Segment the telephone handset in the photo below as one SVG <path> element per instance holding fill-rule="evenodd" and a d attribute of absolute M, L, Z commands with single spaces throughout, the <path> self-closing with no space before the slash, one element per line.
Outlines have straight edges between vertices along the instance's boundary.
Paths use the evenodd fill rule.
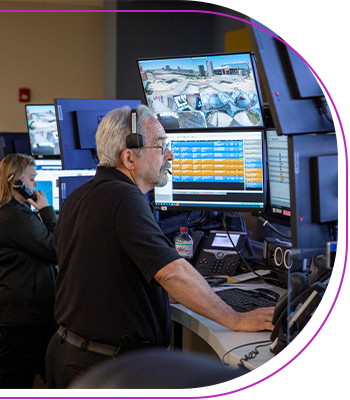
<path fill-rule="evenodd" d="M 289 325 L 289 341 L 292 341 L 304 327 L 307 323 L 320 302 L 326 289 L 326 284 L 319 282 L 314 283 L 310 285 L 307 277 L 301 273 L 297 272 L 292 274 L 291 273 L 289 294 L 285 293 L 276 304 L 272 323 L 275 326 L 271 334 L 270 338 L 273 343 L 270 349 L 273 353 L 277 354 L 287 346 L 287 322 Z M 290 295 L 290 315 L 288 316 L 287 302 Z"/>
<path fill-rule="evenodd" d="M 291 303 L 302 293 L 308 288 L 308 279 L 304 274 L 297 272 L 291 274 L 290 279 L 290 287 L 288 291 L 280 298 L 276 304 L 275 308 L 272 322 L 275 327 L 271 335 L 271 340 L 273 340 L 277 337 L 279 328 L 282 322 L 286 320 L 287 316 L 287 309 L 288 295 Z"/>
<path fill-rule="evenodd" d="M 295 308 L 299 306 L 302 303 L 306 304 L 306 300 L 311 296 L 314 291 L 322 292 L 324 285 L 323 283 L 328 281 L 332 272 L 332 268 L 327 265 L 325 257 L 319 257 L 313 261 L 312 269 L 310 269 L 311 274 L 307 277 L 300 272 L 291 273 L 290 280 L 289 296 L 290 306 L 290 312 L 293 313 Z M 287 309 L 288 293 L 285 293 L 276 304 L 272 322 L 275 327 L 271 335 L 271 340 L 274 341 L 279 336 L 282 328 L 286 330 Z"/>
<path fill-rule="evenodd" d="M 18 192 L 26 199 L 32 199 L 33 201 L 37 201 L 37 197 L 21 180 L 17 180 L 13 185 L 13 188 Z"/>

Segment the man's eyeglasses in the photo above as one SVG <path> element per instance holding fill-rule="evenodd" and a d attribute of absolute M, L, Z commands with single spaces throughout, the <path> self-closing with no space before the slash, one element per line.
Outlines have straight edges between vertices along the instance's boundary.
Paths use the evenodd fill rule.
<path fill-rule="evenodd" d="M 170 143 L 169 141 L 168 143 L 166 143 L 162 146 L 144 146 L 141 148 L 158 148 L 162 149 L 162 155 L 164 155 L 166 151 L 166 149 L 169 149 Z"/>

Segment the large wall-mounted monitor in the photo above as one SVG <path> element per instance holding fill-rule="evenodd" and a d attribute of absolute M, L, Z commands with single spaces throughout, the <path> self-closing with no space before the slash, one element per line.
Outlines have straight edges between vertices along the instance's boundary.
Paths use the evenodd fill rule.
<path fill-rule="evenodd" d="M 253 50 L 259 67 L 259 72 L 266 96 L 271 115 L 277 132 L 280 135 L 316 133 L 325 133 L 334 131 L 334 126 L 328 105 L 322 90 L 315 77 L 306 63 L 289 47 L 277 38 L 275 34 L 253 19 L 254 25 L 246 24 Z"/>
<path fill-rule="evenodd" d="M 183 131 L 167 133 L 167 140 L 170 144 L 170 148 L 174 155 L 174 159 L 172 163 L 172 173 L 166 186 L 154 189 L 154 201 L 156 209 L 165 210 L 206 210 L 229 211 L 263 211 L 265 206 L 265 178 L 263 150 L 263 131 L 238 131 L 234 130 L 221 132 L 214 131 L 198 132 Z"/>
<path fill-rule="evenodd" d="M 141 100 L 106 100 L 84 99 L 55 99 L 54 101 L 56 110 L 60 149 L 63 169 L 95 169 L 99 162 L 96 150 L 95 135 L 100 121 L 108 112 L 116 108 L 121 108 L 128 105 L 131 109 L 136 108 L 141 104 Z"/>
<path fill-rule="evenodd" d="M 288 137 L 290 169 L 291 224 L 292 234 L 292 245 L 294 249 L 298 249 L 296 257 L 300 259 L 326 253 L 327 242 L 337 241 L 338 199 L 338 175 L 337 142 L 335 134 L 311 134 L 309 135 L 292 135 Z"/>
<path fill-rule="evenodd" d="M 35 180 L 38 185 L 34 190 L 42 190 L 45 194 L 49 203 L 57 213 L 60 209 L 59 194 L 59 190 L 58 181 L 59 177 L 74 177 L 78 176 L 87 177 L 90 179 L 94 176 L 96 171 L 94 169 L 90 170 L 86 169 L 82 170 L 62 170 L 61 160 L 47 159 L 36 159 L 36 172 L 37 174 Z"/>
<path fill-rule="evenodd" d="M 264 125 L 262 103 L 259 84 L 256 71 L 255 59 L 250 51 L 245 53 L 234 53 L 199 55 L 190 56 L 141 59 L 137 60 L 146 101 L 166 131 L 179 130 L 210 129 L 224 128 L 237 129 L 259 127 Z"/>
<path fill-rule="evenodd" d="M 29 104 L 25 106 L 27 127 L 29 135 L 30 141 L 31 155 L 37 158 L 60 158 L 60 152 L 58 134 L 56 119 L 55 108 L 53 104 L 41 104 L 37 105 Z"/>

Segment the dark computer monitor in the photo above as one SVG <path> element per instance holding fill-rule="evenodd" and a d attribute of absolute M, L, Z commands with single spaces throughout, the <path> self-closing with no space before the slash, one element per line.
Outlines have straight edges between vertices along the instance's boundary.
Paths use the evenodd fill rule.
<path fill-rule="evenodd" d="M 288 137 L 290 177 L 291 218 L 292 246 L 296 251 L 296 258 L 302 259 L 326 253 L 327 242 L 337 241 L 336 237 L 338 214 L 338 175 L 337 142 L 335 133 L 333 134 L 293 135 Z"/>
<path fill-rule="evenodd" d="M 267 152 L 267 169 L 268 191 L 266 213 L 270 214 L 274 217 L 288 221 L 290 221 L 290 189 L 289 168 L 288 145 L 288 136 L 277 135 L 276 129 L 267 129 L 265 133 Z"/>
<path fill-rule="evenodd" d="M 82 175 L 80 176 L 62 176 L 58 178 L 59 201 L 59 208 L 61 209 L 62 206 L 65 200 L 68 196 L 71 193 L 80 186 L 85 183 L 92 179 L 92 177 L 90 176 Z"/>
<path fill-rule="evenodd" d="M 260 90 L 256 69 L 255 60 L 251 52 L 243 53 L 229 53 L 141 59 L 137 60 L 146 101 L 166 131 L 205 129 L 211 130 L 221 128 L 237 129 L 259 127 L 263 127 L 263 111 Z"/>
<path fill-rule="evenodd" d="M 91 180 L 93 176 L 85 175 L 79 175 L 75 176 L 69 175 L 65 175 L 67 176 L 60 176 L 58 179 L 59 201 L 59 208 L 60 210 L 65 200 L 68 196 L 70 194 L 76 189 L 83 184 Z M 145 196 L 146 197 L 148 201 L 150 201 L 150 197 L 149 193 L 146 193 Z M 64 172 L 68 172 L 67 170 Z"/>
<path fill-rule="evenodd" d="M 275 128 L 279 135 L 333 132 L 334 128 L 326 99 L 319 84 L 308 66 L 297 53 L 287 46 L 272 32 L 255 20 L 250 21 L 255 25 L 247 24 L 247 28 L 254 53 L 256 57 L 260 75 Z"/>
<path fill-rule="evenodd" d="M 177 132 L 167 133 L 167 140 L 174 155 L 174 160 L 172 164 L 172 173 L 166 186 L 154 189 L 154 201 L 156 209 L 165 210 L 206 210 L 229 211 L 263 211 L 265 206 L 265 193 L 266 187 L 264 166 L 263 143 L 263 132 L 254 130 L 246 131 L 228 130 L 220 132 L 216 131 L 194 132 L 182 130 Z"/>
<path fill-rule="evenodd" d="M 0 132 L 0 160 L 9 154 L 14 153 L 18 153 L 30 155 L 31 153 L 29 140 L 28 133 L 24 132 Z"/>
<path fill-rule="evenodd" d="M 60 148 L 61 152 L 62 166 L 64 170 L 73 169 L 94 169 L 99 162 L 97 158 L 95 136 L 99 122 L 111 110 L 128 106 L 132 109 L 141 104 L 141 100 L 103 100 L 81 99 L 55 99 L 55 104 Z"/>
<path fill-rule="evenodd" d="M 38 185 L 34 190 L 42 190 L 45 194 L 49 203 L 57 213 L 60 209 L 59 190 L 58 181 L 60 177 L 74 177 L 78 176 L 90 179 L 94 176 L 96 171 L 94 169 L 90 170 L 89 169 L 79 170 L 62 170 L 61 160 L 49 159 L 36 159 L 36 171 L 37 175 L 35 179 Z"/>
<path fill-rule="evenodd" d="M 30 104 L 25 105 L 26 119 L 30 141 L 31 155 L 37 158 L 60 158 L 60 153 L 55 108 L 53 104 L 41 104 L 37 105 Z"/>

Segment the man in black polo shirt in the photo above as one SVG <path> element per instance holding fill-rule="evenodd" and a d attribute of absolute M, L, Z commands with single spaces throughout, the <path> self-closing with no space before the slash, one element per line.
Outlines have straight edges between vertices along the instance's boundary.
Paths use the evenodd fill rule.
<path fill-rule="evenodd" d="M 50 342 L 47 353 L 47 377 L 50 388 L 66 388 L 77 375 L 103 360 L 131 350 L 149 346 L 166 348 L 170 342 L 170 329 L 171 325 L 168 293 L 188 308 L 231 329 L 242 331 L 255 331 L 272 328 L 273 309 L 261 309 L 243 314 L 236 313 L 218 297 L 199 273 L 184 259 L 179 256 L 171 242 L 164 236 L 154 218 L 149 204 L 144 195 L 156 186 L 165 186 L 173 154 L 166 145 L 166 135 L 161 125 L 146 106 L 139 106 L 137 110 L 137 133 L 143 136 L 144 144 L 140 149 L 130 146 L 131 112 L 129 108 L 117 109 L 109 112 L 100 124 L 96 136 L 97 153 L 100 161 L 95 177 L 68 196 L 62 208 L 55 233 L 59 271 L 56 283 L 55 318 L 60 327 Z"/>

